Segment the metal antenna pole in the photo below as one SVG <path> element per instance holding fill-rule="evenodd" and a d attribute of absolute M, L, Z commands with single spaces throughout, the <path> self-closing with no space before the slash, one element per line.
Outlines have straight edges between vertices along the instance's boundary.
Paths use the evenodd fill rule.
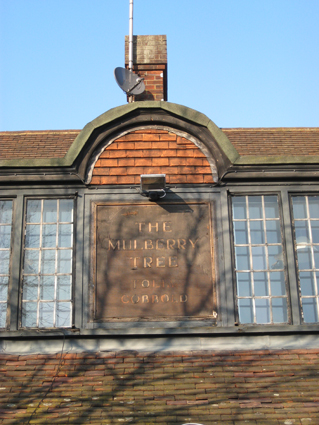
<path fill-rule="evenodd" d="M 133 0 L 130 0 L 129 17 L 129 70 L 132 71 L 133 71 Z"/>

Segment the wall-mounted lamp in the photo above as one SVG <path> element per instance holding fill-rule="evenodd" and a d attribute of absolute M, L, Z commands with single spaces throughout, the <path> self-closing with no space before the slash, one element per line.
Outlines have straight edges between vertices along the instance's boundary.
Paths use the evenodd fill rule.
<path fill-rule="evenodd" d="M 166 196 L 166 174 L 145 174 L 140 176 L 140 193 L 144 196 L 148 197 L 150 201 L 156 201 Z"/>

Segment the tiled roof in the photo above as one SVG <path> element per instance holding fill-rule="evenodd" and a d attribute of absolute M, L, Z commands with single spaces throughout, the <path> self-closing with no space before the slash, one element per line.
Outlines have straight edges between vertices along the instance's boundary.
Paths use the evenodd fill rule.
<path fill-rule="evenodd" d="M 221 129 L 226 135 L 240 155 L 264 155 L 268 156 L 279 155 L 319 155 L 319 128 L 233 128 Z"/>
<path fill-rule="evenodd" d="M 223 128 L 222 130 L 227 136 L 240 155 L 247 156 L 255 156 L 262 155 L 266 156 L 283 155 L 291 156 L 298 155 L 303 155 L 308 156 L 315 155 L 319 155 L 319 128 Z M 81 130 L 50 130 L 46 131 L 36 131 L 0 132 L 0 159 L 45 158 L 63 158 L 78 134 Z"/>
<path fill-rule="evenodd" d="M 214 351 L 146 353 L 142 352 L 90 352 L 78 354 L 0 355 L 1 380 L 0 385 L 0 424 L 37 423 L 108 424 L 129 423 L 147 425 L 160 424 L 167 425 L 193 422 L 212 425 L 216 424 L 231 425 L 256 424 L 272 425 L 293 424 L 319 424 L 319 350 L 297 350 L 261 351 L 234 351 L 222 352 Z"/>
<path fill-rule="evenodd" d="M 69 149 L 73 141 L 80 132 L 80 130 L 48 130 L 46 131 L 16 131 L 0 132 L 0 159 L 12 159 L 35 158 L 63 158 Z"/>

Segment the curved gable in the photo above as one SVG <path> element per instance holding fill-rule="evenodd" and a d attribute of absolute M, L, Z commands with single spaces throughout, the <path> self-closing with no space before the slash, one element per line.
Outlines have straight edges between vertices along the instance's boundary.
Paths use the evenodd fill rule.
<path fill-rule="evenodd" d="M 139 184 L 141 174 L 167 174 L 167 183 L 172 184 L 185 183 L 183 184 L 212 183 L 218 179 L 216 165 L 212 158 L 208 159 L 200 148 L 200 142 L 185 137 L 179 132 L 150 127 L 132 131 L 108 143 L 104 150 L 99 150 L 89 166 L 86 179 L 87 183 L 96 184 Z M 206 151 L 203 145 L 202 150 Z"/>
<path fill-rule="evenodd" d="M 182 183 L 212 183 L 218 181 L 218 175 L 222 175 L 231 163 L 229 155 L 234 158 L 238 155 L 222 131 L 205 116 L 188 108 L 165 102 L 136 102 L 109 111 L 94 120 L 85 127 L 74 142 L 69 151 L 78 149 L 78 169 L 85 183 L 90 183 L 93 174 L 92 184 L 131 184 L 136 180 L 121 174 L 128 172 L 132 175 L 141 175 L 129 167 L 143 167 L 144 174 L 147 168 L 155 170 L 171 167 L 171 173 L 176 176 L 170 180 L 177 182 L 177 175 L 182 172 L 185 177 L 180 178 Z M 146 164 L 141 166 L 141 159 L 146 157 L 144 150 L 150 155 L 149 168 Z M 109 171 L 123 177 L 117 179 L 105 178 Z M 174 168 L 177 161 L 173 161 L 174 155 L 181 160 L 179 169 Z M 224 140 L 226 154 L 217 141 L 216 136 L 220 141 Z M 112 163 L 107 161 L 109 155 L 116 161 L 112 166 L 107 166 Z M 117 171 L 113 169 L 115 163 L 122 169 Z M 151 150 L 144 142 L 151 141 Z M 101 159 L 103 166 L 97 160 L 103 152 Z M 124 161 L 125 156 L 132 159 Z M 128 143 L 133 136 L 134 142 Z M 145 129 L 152 133 L 144 133 Z M 163 137 L 167 132 L 171 139 L 167 136 Z M 164 133 L 154 133 L 155 130 Z M 137 141 L 136 134 L 140 134 Z M 164 160 L 165 154 L 169 155 Z M 194 168 L 187 170 L 189 166 Z"/>
<path fill-rule="evenodd" d="M 318 145 L 318 129 L 220 129 L 205 115 L 184 106 L 162 101 L 145 101 L 132 103 L 109 110 L 86 125 L 82 131 L 74 130 L 62 131 L 2 133 L 0 139 L 1 148 L 0 165 L 3 173 L 0 177 L 0 181 L 7 181 L 8 177 L 14 181 L 33 181 L 37 180 L 66 181 L 81 181 L 86 184 L 91 181 L 92 167 L 103 150 L 112 151 L 108 146 L 129 133 L 147 128 L 164 130 L 190 141 L 206 156 L 215 183 L 219 178 L 223 180 L 240 179 L 273 178 L 277 176 L 281 177 L 283 168 L 287 177 L 295 178 L 297 170 L 301 175 L 317 176 L 317 166 L 319 162 Z M 200 181 L 200 170 L 190 171 Z M 105 177 L 97 179 L 96 174 L 93 181 L 105 181 Z M 202 181 L 209 181 L 205 172 Z M 183 162 L 182 166 L 186 167 L 190 164 Z M 168 165 L 174 163 L 169 159 Z M 179 169 L 179 173 L 186 170 Z M 194 163 L 193 166 L 202 166 Z"/>

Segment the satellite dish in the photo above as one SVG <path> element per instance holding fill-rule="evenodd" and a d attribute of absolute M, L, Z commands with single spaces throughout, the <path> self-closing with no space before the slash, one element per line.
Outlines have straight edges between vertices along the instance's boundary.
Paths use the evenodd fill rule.
<path fill-rule="evenodd" d="M 135 74 L 131 71 L 121 67 L 117 67 L 114 71 L 114 75 L 117 83 L 121 89 L 129 95 L 138 95 L 144 92 L 145 88 L 145 85 L 142 78 Z"/>

